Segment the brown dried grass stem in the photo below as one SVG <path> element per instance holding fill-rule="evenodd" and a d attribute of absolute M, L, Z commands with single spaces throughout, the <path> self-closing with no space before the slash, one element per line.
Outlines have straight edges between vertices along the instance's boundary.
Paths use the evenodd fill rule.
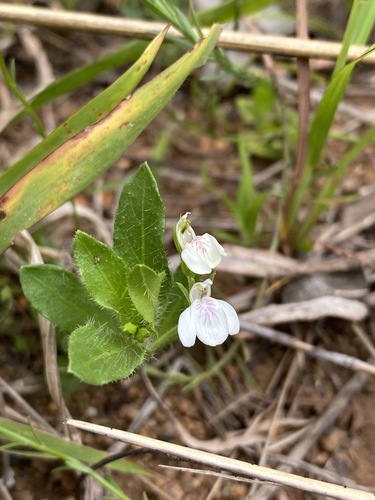
<path fill-rule="evenodd" d="M 298 443 L 294 446 L 287 457 L 297 462 L 302 461 L 307 454 L 325 432 L 332 427 L 337 420 L 347 409 L 349 404 L 356 395 L 361 391 L 368 380 L 368 376 L 363 373 L 356 373 L 340 390 L 331 401 L 327 407 L 318 418 L 311 422 L 306 429 L 305 437 Z M 255 494 L 252 500 L 267 500 L 274 497 L 276 489 L 274 486 L 265 486 Z M 279 468 L 285 472 L 290 472 L 293 467 L 287 465 L 283 465 Z M 369 499 L 374 497 L 374 492 L 363 492 L 363 495 L 367 495 Z M 362 498 L 358 493 L 352 496 L 352 500 Z M 343 498 L 338 495 L 333 498 Z"/>
<path fill-rule="evenodd" d="M 309 58 L 297 58 L 298 101 L 298 140 L 295 171 L 292 180 L 292 191 L 289 195 L 294 196 L 293 192 L 297 187 L 303 178 L 303 174 L 307 152 L 309 123 L 310 103 L 310 77 Z M 308 20 L 306 0 L 296 0 L 297 24 L 297 30 L 298 44 L 301 40 L 308 41 Z"/>
<path fill-rule="evenodd" d="M 87 431 L 92 432 L 126 442 L 135 446 L 140 446 L 182 459 L 191 461 L 200 464 L 211 467 L 240 476 L 292 487 L 300 490 L 323 495 L 341 500 L 373 500 L 373 494 L 359 490 L 345 487 L 313 479 L 307 478 L 261 466 L 214 454 L 139 435 L 78 420 L 68 419 L 67 424 L 76 428 Z"/>
<path fill-rule="evenodd" d="M 18 5 L 10 5 L 0 4 L 0 21 L 12 21 L 18 23 L 28 23 L 49 28 L 65 30 L 88 32 L 143 39 L 151 39 L 165 27 L 165 23 L 130 19 L 77 12 L 71 12 Z M 230 31 L 226 31 L 221 34 L 218 44 L 220 47 L 241 52 L 267 54 L 289 57 L 336 60 L 341 49 L 341 44 L 337 42 L 298 39 L 291 37 L 264 35 Z M 368 48 L 364 46 L 353 46 L 348 51 L 348 61 L 354 60 L 363 54 Z M 369 64 L 375 64 L 375 54 L 371 53 L 361 62 Z M 172 36 L 183 37 L 178 31 L 172 28 L 168 31 Z"/>
<path fill-rule="evenodd" d="M 375 365 L 369 363 L 343 353 L 332 351 L 328 351 L 322 348 L 313 345 L 301 340 L 297 339 L 286 333 L 282 332 L 244 320 L 245 315 L 240 316 L 241 322 L 241 328 L 256 335 L 294 349 L 299 350 L 311 357 L 330 362 L 354 371 L 362 372 L 371 375 L 375 375 Z"/>

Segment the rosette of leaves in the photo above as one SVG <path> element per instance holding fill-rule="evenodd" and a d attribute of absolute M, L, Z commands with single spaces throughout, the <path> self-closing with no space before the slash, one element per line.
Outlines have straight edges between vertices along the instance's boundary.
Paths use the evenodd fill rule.
<path fill-rule="evenodd" d="M 32 265 L 22 267 L 20 274 L 23 291 L 30 302 L 43 316 L 69 335 L 69 371 L 87 383 L 98 385 L 128 377 L 159 346 L 170 341 L 175 334 L 178 317 L 185 306 L 185 298 L 171 275 L 164 247 L 165 217 L 163 205 L 156 182 L 148 166 L 145 162 L 123 187 L 115 220 L 113 249 L 80 230 L 76 233 L 73 243 L 74 256 L 81 280 L 75 274 L 55 265 Z"/>

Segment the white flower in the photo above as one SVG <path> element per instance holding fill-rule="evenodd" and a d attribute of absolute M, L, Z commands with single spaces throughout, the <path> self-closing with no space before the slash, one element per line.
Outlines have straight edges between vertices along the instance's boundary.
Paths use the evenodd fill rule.
<path fill-rule="evenodd" d="M 239 321 L 237 314 L 233 307 L 228 303 L 222 300 L 215 299 L 211 297 L 211 289 L 212 281 L 208 279 L 201 283 L 196 283 L 192 286 L 189 296 L 191 304 L 179 317 L 178 328 L 178 334 L 182 344 L 186 347 L 190 347 L 194 345 L 197 336 L 204 344 L 211 346 L 216 346 L 221 344 L 227 339 L 228 335 L 234 335 L 238 333 L 240 328 Z"/>
<path fill-rule="evenodd" d="M 181 217 L 176 226 L 177 243 L 181 252 L 181 258 L 192 272 L 198 274 L 208 274 L 219 265 L 223 256 L 225 256 L 225 252 L 223 248 L 212 235 L 206 233 L 200 237 L 196 235 L 187 218 L 190 213 L 188 212 Z"/>

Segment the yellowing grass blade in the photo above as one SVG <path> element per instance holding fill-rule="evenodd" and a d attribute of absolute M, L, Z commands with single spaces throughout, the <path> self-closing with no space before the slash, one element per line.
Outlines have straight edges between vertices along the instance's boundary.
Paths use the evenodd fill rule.
<path fill-rule="evenodd" d="M 119 78 L 110 86 L 75 113 L 65 122 L 52 132 L 45 140 L 38 144 L 27 154 L 0 176 L 0 197 L 23 176 L 44 158 L 62 144 L 82 130 L 107 115 L 119 102 L 127 97 L 135 88 L 141 80 L 151 65 L 167 33 L 169 26 L 167 26 L 147 47 L 139 59 Z"/>
<path fill-rule="evenodd" d="M 0 254 L 10 245 L 14 236 L 21 230 L 29 227 L 82 190 L 116 161 L 123 152 L 169 101 L 192 70 L 204 64 L 217 42 L 220 32 L 220 26 L 214 26 L 207 36 L 199 41 L 190 51 L 168 68 L 125 100 L 121 101 L 112 111 L 99 121 L 89 126 L 61 145 L 18 180 L 0 199 Z"/>

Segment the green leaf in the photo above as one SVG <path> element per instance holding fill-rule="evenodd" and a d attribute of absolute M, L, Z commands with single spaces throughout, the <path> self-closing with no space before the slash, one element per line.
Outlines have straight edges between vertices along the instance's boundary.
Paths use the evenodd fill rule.
<path fill-rule="evenodd" d="M 114 311 L 120 315 L 122 324 L 132 318 L 132 306 L 127 291 L 128 286 L 127 282 L 129 270 L 122 259 L 110 248 L 89 235 L 81 231 L 77 231 L 73 244 L 74 256 L 80 272 L 83 281 L 91 297 L 100 305 Z"/>
<path fill-rule="evenodd" d="M 69 334 L 79 326 L 85 324 L 89 319 L 97 324 L 108 324 L 113 326 L 117 325 L 115 319 L 110 312 L 102 309 L 90 298 L 84 286 L 76 276 L 70 272 L 55 265 L 44 264 L 40 265 L 23 266 L 20 271 L 20 278 L 23 290 L 26 297 L 37 311 L 54 324 Z"/>
<path fill-rule="evenodd" d="M 164 277 L 164 273 L 157 273 L 152 269 L 142 264 L 137 264 L 131 271 L 128 278 L 128 289 L 130 297 L 139 314 L 153 327 L 154 327 L 156 320 L 158 304 L 158 300 L 162 282 Z"/>
<path fill-rule="evenodd" d="M 30 170 L 24 175 L 0 198 L 0 254 L 10 245 L 13 237 L 21 230 L 32 225 L 86 187 L 120 157 L 122 153 L 170 100 L 192 70 L 204 63 L 215 46 L 220 33 L 220 27 L 214 26 L 206 38 L 201 40 L 185 55 L 155 78 L 133 93 L 129 99 L 121 101 L 111 112 L 94 124 L 86 128 L 53 151 Z"/>
<path fill-rule="evenodd" d="M 129 267 L 133 267 L 137 264 L 143 264 L 154 270 L 158 274 L 163 272 L 165 276 L 164 289 L 169 288 L 171 280 L 167 259 L 164 248 L 165 217 L 163 205 L 156 182 L 147 164 L 143 163 L 139 168 L 136 173 L 124 186 L 120 199 L 114 226 L 114 249 L 124 260 Z"/>
<path fill-rule="evenodd" d="M 118 330 L 111 330 L 105 327 L 97 328 L 93 323 L 89 323 L 73 331 L 69 339 L 69 371 L 85 382 L 94 385 L 102 385 L 109 382 L 126 378 L 130 376 L 133 372 L 143 361 L 146 351 L 138 342 L 131 337 Z"/>

